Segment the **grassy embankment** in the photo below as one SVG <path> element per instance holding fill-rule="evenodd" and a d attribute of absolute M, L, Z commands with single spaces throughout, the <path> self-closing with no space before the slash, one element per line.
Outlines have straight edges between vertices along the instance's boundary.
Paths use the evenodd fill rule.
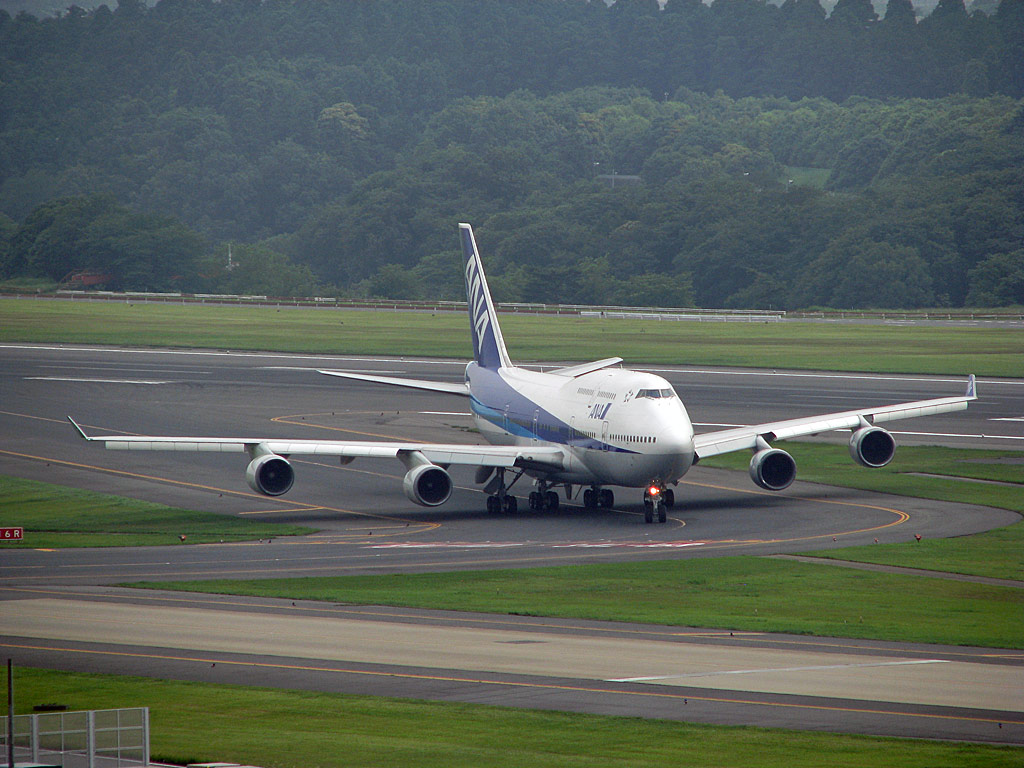
<path fill-rule="evenodd" d="M 16 547 L 30 548 L 178 545 L 183 534 L 187 544 L 238 541 L 310 533 L 313 529 L 261 522 L 211 513 L 180 509 L 128 498 L 0 475 L 0 526 L 16 526 L 25 528 L 26 537 L 20 542 L 6 541 L 0 544 L 0 549 Z"/>
<path fill-rule="evenodd" d="M 628 621 L 731 629 L 999 647 L 1024 647 L 1024 590 L 957 582 L 939 578 L 855 571 L 824 565 L 737 557 L 468 573 L 244 581 L 216 581 L 144 585 L 148 587 L 330 601 Z M 965 462 L 962 452 L 937 448 L 902 447 L 891 466 L 870 472 L 853 464 L 842 447 L 798 442 L 790 445 L 804 479 L 905 495 L 982 504 L 1024 512 L 1022 465 L 1001 462 L 1024 460 L 1024 454 L 1007 451 L 973 451 Z M 908 542 L 808 554 L 1013 579 L 1024 579 L 1024 522 L 991 532 L 957 539 L 915 542 L 907 531 Z M 1006 486 L 916 475 L 923 472 L 982 478 L 1010 484 Z M 718 464 L 746 463 L 744 457 Z"/>
<path fill-rule="evenodd" d="M 360 604 L 386 605 L 716 628 L 733 630 L 993 647 L 1024 648 L 1024 590 L 913 576 L 866 572 L 815 564 L 746 557 L 716 558 L 466 572 L 285 579 L 235 580 L 135 584 L 152 588 Z"/>
<path fill-rule="evenodd" d="M 662 766 L 714 765 L 723 768 L 815 768 L 824 764 L 837 768 L 929 768 L 954 765 L 960 768 L 1009 768 L 1024 765 L 1024 754 L 1020 748 L 736 727 L 722 727 L 634 718 L 511 709 L 478 705 L 425 702 L 369 697 L 18 669 L 15 674 L 18 712 L 30 711 L 33 704 L 62 703 L 74 710 L 142 706 L 151 707 L 151 747 L 154 760 L 177 763 L 226 761 L 277 768 L 333 768 L 382 765 L 457 768 L 461 766 L 530 766 L 534 768 L 616 767 L 655 768 Z"/>
<path fill-rule="evenodd" d="M 512 357 L 521 361 L 550 361 L 598 359 L 614 353 L 631 362 L 893 372 L 1024 376 L 1024 333 L 1000 328 L 866 325 L 825 323 L 667 322 L 503 314 L 502 327 Z M 309 353 L 396 354 L 466 358 L 470 355 L 466 320 L 461 312 L 429 313 L 309 309 L 288 309 L 128 303 L 0 299 L 0 341 L 46 342 L 191 347 Z"/>
<path fill-rule="evenodd" d="M 782 444 L 797 462 L 799 479 L 808 481 L 914 497 L 1003 508 L 1024 514 L 1024 453 L 1015 451 L 969 450 L 935 447 L 900 446 L 891 465 L 868 471 L 853 463 L 844 447 L 814 443 L 791 442 Z M 1024 580 L 1024 522 L 990 532 L 954 539 L 941 539 L 804 553 L 814 556 L 1008 579 Z M 703 465 L 745 470 L 749 456 L 734 454 L 707 459 Z"/>

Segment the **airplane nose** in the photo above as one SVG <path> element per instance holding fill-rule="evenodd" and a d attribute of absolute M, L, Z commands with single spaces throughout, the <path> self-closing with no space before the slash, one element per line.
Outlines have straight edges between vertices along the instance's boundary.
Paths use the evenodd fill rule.
<path fill-rule="evenodd" d="M 665 453 L 676 454 L 687 457 L 686 463 L 688 467 L 694 454 L 694 431 L 691 423 L 684 413 L 679 417 L 667 420 L 659 437 L 659 450 Z"/>

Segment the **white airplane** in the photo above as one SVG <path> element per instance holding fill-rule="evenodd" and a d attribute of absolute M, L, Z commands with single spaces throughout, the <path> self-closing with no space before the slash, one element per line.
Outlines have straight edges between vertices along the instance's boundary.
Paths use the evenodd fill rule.
<path fill-rule="evenodd" d="M 684 405 L 668 381 L 657 375 L 620 368 L 619 357 L 539 373 L 516 366 L 509 360 L 471 226 L 460 224 L 474 360 L 467 365 L 463 383 L 446 383 L 336 371 L 319 371 L 328 375 L 469 397 L 473 419 L 489 445 L 158 436 L 89 436 L 69 417 L 83 439 L 105 443 L 107 449 L 235 452 L 248 453 L 247 482 L 254 491 L 271 496 L 284 495 L 293 485 L 294 471 L 287 458 L 296 454 L 339 457 L 343 465 L 357 458 L 393 457 L 407 468 L 402 487 L 408 498 L 421 506 L 438 506 L 449 500 L 454 484 L 446 468 L 453 464 L 477 466 L 476 482 L 485 485 L 488 513 L 515 513 L 518 504 L 510 489 L 522 476 L 532 478 L 533 488 L 528 497 L 531 510 L 555 510 L 559 505 L 558 486 L 570 500 L 576 486 L 585 507 L 611 507 L 615 501 L 610 486 L 644 488 L 645 522 L 666 522 L 666 508 L 675 505 L 673 486 L 702 458 L 739 450 L 752 450 L 749 472 L 754 484 L 773 492 L 788 487 L 795 478 L 796 464 L 787 452 L 771 446 L 772 441 L 836 430 L 851 430 L 849 449 L 853 460 L 866 467 L 884 467 L 894 456 L 895 442 L 891 434 L 876 424 L 899 419 L 962 410 L 976 397 L 975 378 L 971 375 L 964 395 L 761 424 L 696 435 Z"/>

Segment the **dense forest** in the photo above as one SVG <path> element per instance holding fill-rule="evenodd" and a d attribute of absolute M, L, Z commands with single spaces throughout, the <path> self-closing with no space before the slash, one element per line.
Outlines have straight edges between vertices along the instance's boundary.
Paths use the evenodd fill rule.
<path fill-rule="evenodd" d="M 511 301 L 765 308 L 987 306 L 1024 302 L 1024 0 L 1003 0 L 989 13 L 967 13 L 963 0 L 940 0 L 931 15 L 917 22 L 909 0 L 891 0 L 880 19 L 869 0 L 839 0 L 829 16 L 817 1 L 697 0 L 620 0 L 611 5 L 581 0 L 352 0 L 333 2 L 214 0 L 120 0 L 115 10 L 70 8 L 56 19 L 0 13 L 0 278 L 61 278 L 77 269 L 104 273 L 111 288 L 309 295 L 371 295 L 395 298 L 461 298 L 456 222 L 473 222 L 497 297 Z"/>

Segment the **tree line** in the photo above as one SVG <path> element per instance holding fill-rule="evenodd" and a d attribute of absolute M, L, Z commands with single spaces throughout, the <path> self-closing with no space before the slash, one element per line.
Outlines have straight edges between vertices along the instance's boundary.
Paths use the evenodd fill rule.
<path fill-rule="evenodd" d="M 271 0 L 162 0 L 154 8 L 122 0 L 115 11 L 70 9 L 58 19 L 0 15 L 0 276 L 61 276 L 76 267 L 109 271 L 126 288 L 458 298 L 461 292 L 454 223 L 474 221 L 496 293 L 507 300 L 754 307 L 950 306 L 1024 303 L 1024 0 L 1002 0 L 994 14 L 967 13 L 961 0 L 941 0 L 932 15 L 916 23 L 909 0 L 891 0 L 881 20 L 867 0 L 840 0 L 828 18 L 816 0 L 788 0 L 779 7 L 754 0 L 670 1 L 620 0 L 611 6 L 579 0 L 306 3 Z M 225 269 L 228 241 L 239 267 Z"/>

